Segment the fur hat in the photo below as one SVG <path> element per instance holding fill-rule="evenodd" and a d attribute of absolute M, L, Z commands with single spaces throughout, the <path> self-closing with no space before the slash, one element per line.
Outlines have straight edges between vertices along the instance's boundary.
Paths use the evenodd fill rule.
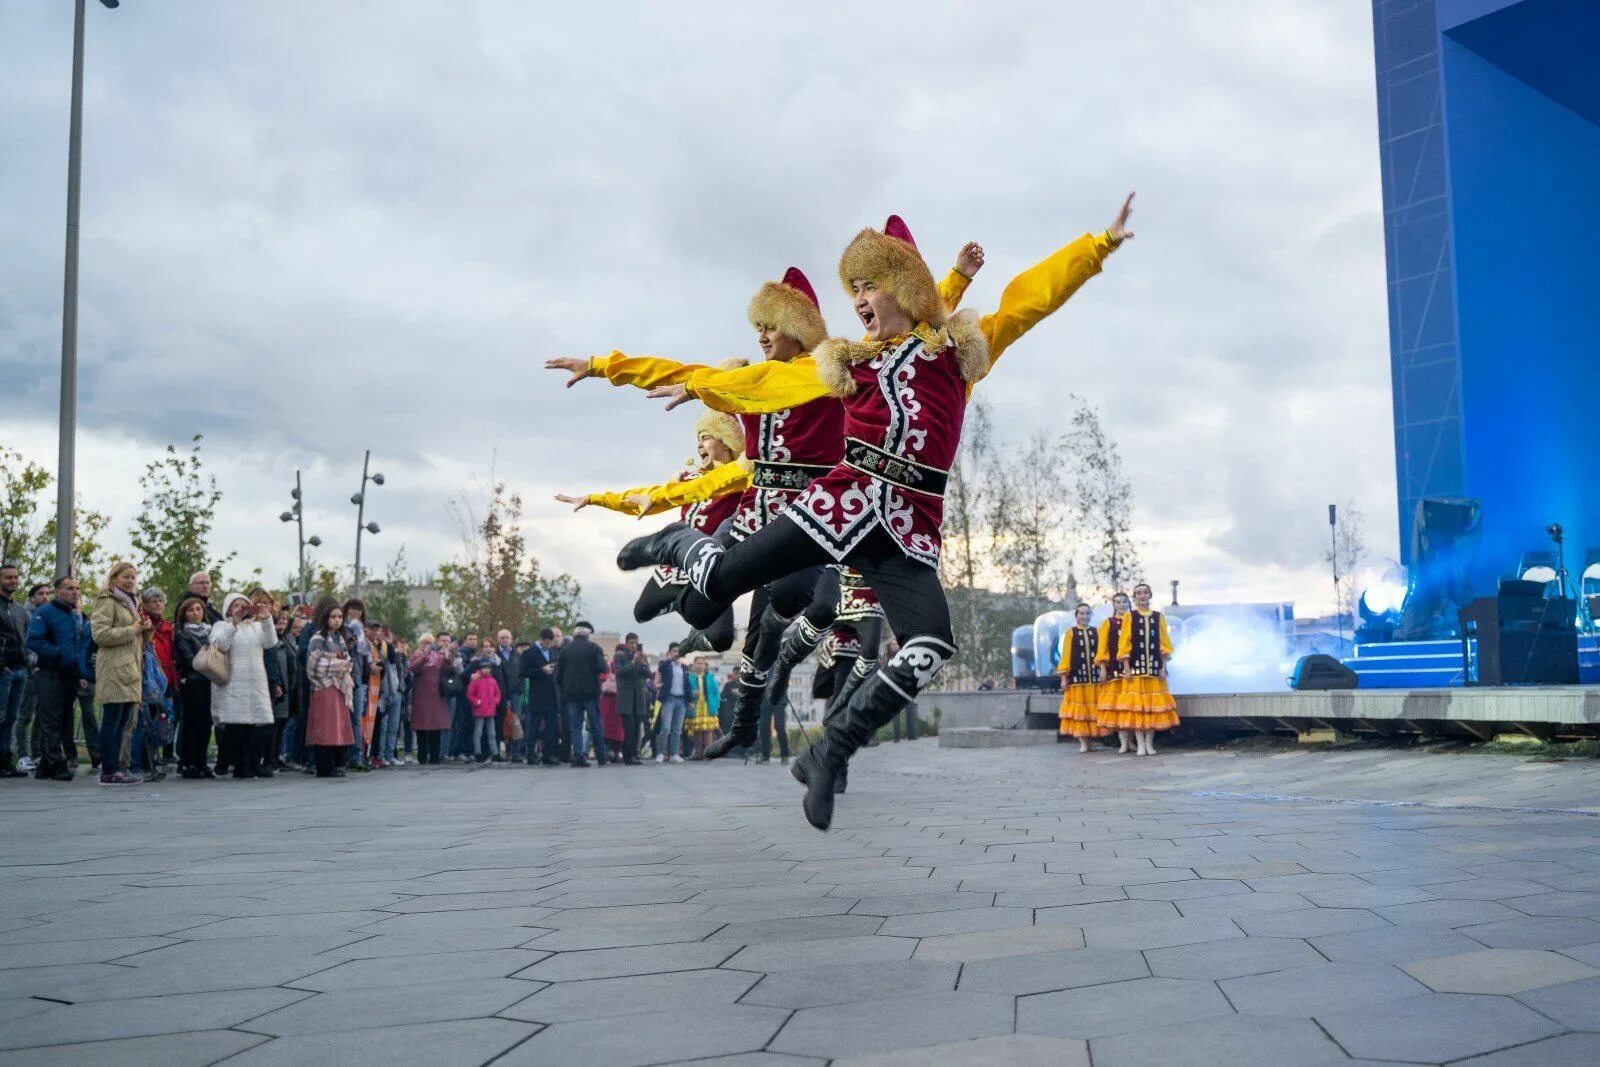
<path fill-rule="evenodd" d="M 942 328 L 921 333 L 928 351 L 954 350 L 961 378 L 968 383 L 976 383 L 986 375 L 990 366 L 990 348 L 976 311 L 956 312 Z M 847 398 L 855 393 L 857 387 L 848 369 L 853 365 L 873 358 L 885 348 L 881 342 L 855 342 L 845 339 L 832 338 L 820 345 L 814 354 L 820 378 L 830 395 Z"/>
<path fill-rule="evenodd" d="M 748 319 L 753 327 L 768 326 L 798 342 L 804 351 L 810 352 L 827 337 L 827 330 L 815 291 L 806 277 L 798 268 L 789 267 L 780 282 L 766 282 L 755 294 L 748 307 Z"/>
<path fill-rule="evenodd" d="M 702 434 L 708 434 L 728 447 L 736 457 L 744 454 L 745 444 L 743 429 L 737 418 L 732 415 L 712 410 L 708 410 L 697 419 L 694 426 L 694 433 L 697 441 Z"/>
<path fill-rule="evenodd" d="M 868 280 L 889 293 L 914 321 L 941 328 L 946 322 L 947 314 L 933 275 L 919 252 L 907 226 L 898 215 L 890 215 L 882 232 L 866 227 L 848 245 L 841 258 L 839 272 L 841 281 L 847 294 L 853 295 L 852 282 L 858 279 Z"/>

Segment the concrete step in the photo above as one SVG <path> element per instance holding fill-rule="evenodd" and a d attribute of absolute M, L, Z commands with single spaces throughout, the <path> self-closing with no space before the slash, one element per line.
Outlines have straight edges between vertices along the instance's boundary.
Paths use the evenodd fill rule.
<path fill-rule="evenodd" d="M 938 737 L 940 747 L 965 748 L 1033 747 L 1057 744 L 1057 733 L 1038 730 L 1020 729 L 999 729 L 988 727 L 961 727 L 949 728 L 941 726 Z"/>

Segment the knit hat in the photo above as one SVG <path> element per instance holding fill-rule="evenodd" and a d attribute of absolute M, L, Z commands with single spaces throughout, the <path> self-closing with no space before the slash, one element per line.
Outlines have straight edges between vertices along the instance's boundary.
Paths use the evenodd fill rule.
<path fill-rule="evenodd" d="M 243 601 L 248 604 L 249 602 L 248 598 L 242 593 L 235 592 L 227 595 L 223 602 L 222 615 L 224 619 L 229 618 L 231 607 L 235 602 Z"/>
<path fill-rule="evenodd" d="M 861 230 L 845 249 L 840 261 L 839 274 L 846 293 L 853 295 L 852 283 L 857 279 L 870 281 L 891 295 L 903 310 L 915 321 L 939 328 L 946 322 L 947 313 L 932 274 L 920 253 L 907 226 L 898 215 L 890 215 L 882 232 L 868 228 Z"/>
<path fill-rule="evenodd" d="M 745 452 L 745 440 L 742 426 L 736 417 L 726 413 L 708 410 L 697 419 L 694 426 L 694 433 L 697 443 L 701 435 L 706 434 L 725 445 L 737 457 Z"/>
<path fill-rule="evenodd" d="M 815 291 L 807 278 L 798 268 L 788 267 L 781 281 L 764 283 L 752 299 L 748 308 L 748 319 L 753 327 L 769 326 L 800 343 L 803 351 L 810 352 L 827 337 L 827 330 Z"/>

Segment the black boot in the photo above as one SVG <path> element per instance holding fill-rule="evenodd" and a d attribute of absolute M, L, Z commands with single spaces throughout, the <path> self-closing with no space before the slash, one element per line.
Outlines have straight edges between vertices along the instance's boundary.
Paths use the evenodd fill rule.
<path fill-rule="evenodd" d="M 704 755 L 705 760 L 714 760 L 726 757 L 741 749 L 748 749 L 756 743 L 757 739 L 764 679 L 749 673 L 751 669 L 747 663 L 740 667 L 738 696 L 734 711 L 734 720 L 730 729 L 706 748 Z"/>
<path fill-rule="evenodd" d="M 627 572 L 650 566 L 665 565 L 689 571 L 691 583 L 695 581 L 696 563 L 702 567 L 710 565 L 700 562 L 708 553 L 720 556 L 724 550 L 717 542 L 682 522 L 669 524 L 653 534 L 631 540 L 622 548 L 617 558 L 618 567 Z"/>
<path fill-rule="evenodd" d="M 878 729 L 890 723 L 943 666 L 956 649 L 948 643 L 932 637 L 912 637 L 891 660 L 857 688 L 846 704 L 826 721 L 822 739 L 810 747 L 790 766 L 793 776 L 808 787 L 802 808 L 809 823 L 819 830 L 828 830 L 832 820 L 836 779 L 855 751 L 869 742 Z"/>
<path fill-rule="evenodd" d="M 778 656 L 769 677 L 766 698 L 769 703 L 781 704 L 786 700 L 790 678 L 794 669 L 808 657 L 818 647 L 826 631 L 816 627 L 802 614 L 783 634 L 779 646 Z"/>
<path fill-rule="evenodd" d="M 681 656 L 686 656 L 697 653 L 713 651 L 713 647 L 705 631 L 697 628 L 690 630 L 688 634 L 678 642 L 679 651 Z"/>
<path fill-rule="evenodd" d="M 23 778 L 28 777 L 26 773 L 17 769 L 14 762 L 14 757 L 11 752 L 0 753 L 0 778 Z"/>

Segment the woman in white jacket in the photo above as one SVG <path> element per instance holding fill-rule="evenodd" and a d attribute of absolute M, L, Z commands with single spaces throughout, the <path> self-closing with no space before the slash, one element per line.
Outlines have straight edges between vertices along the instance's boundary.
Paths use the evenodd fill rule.
<path fill-rule="evenodd" d="M 258 771 L 270 749 L 273 727 L 272 702 L 263 653 L 277 644 L 277 634 L 266 605 L 252 605 L 246 597 L 235 592 L 224 599 L 224 619 L 214 624 L 210 636 L 210 645 L 223 651 L 229 658 L 229 683 L 213 687 L 212 716 L 219 729 L 219 764 L 231 767 L 234 779 L 263 777 Z"/>

